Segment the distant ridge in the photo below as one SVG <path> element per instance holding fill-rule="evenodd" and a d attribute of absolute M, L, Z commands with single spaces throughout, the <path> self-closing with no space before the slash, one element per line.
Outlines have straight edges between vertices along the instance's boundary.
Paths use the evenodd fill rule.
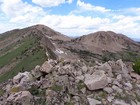
<path fill-rule="evenodd" d="M 140 38 L 132 38 L 134 41 L 139 42 L 140 42 Z"/>
<path fill-rule="evenodd" d="M 122 34 L 118 34 L 114 32 L 110 31 L 100 31 L 98 32 L 97 32 L 86 35 L 80 37 L 75 39 L 74 41 L 82 44 L 87 47 L 90 51 L 94 51 L 100 53 L 103 51 L 116 52 L 121 51 L 126 49 L 127 50 L 129 48 L 133 49 L 132 46 L 138 46 L 140 45 L 133 40 Z"/>

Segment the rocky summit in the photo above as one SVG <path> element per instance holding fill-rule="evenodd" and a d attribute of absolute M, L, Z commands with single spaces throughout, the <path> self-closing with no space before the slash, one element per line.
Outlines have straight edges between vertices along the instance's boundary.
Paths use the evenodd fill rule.
<path fill-rule="evenodd" d="M 79 38 L 74 39 L 75 42 L 80 43 L 84 46 L 90 51 L 97 53 L 101 53 L 105 51 L 116 52 L 117 52 L 129 49 L 134 50 L 133 48 L 135 45 L 135 50 L 138 49 L 139 49 L 139 44 L 134 41 L 131 39 L 122 34 L 120 34 L 110 31 L 99 31 L 94 33 L 93 33 L 79 37 Z"/>
<path fill-rule="evenodd" d="M 140 105 L 140 75 L 135 74 L 132 68 L 127 66 L 121 59 L 116 61 L 110 61 L 103 63 L 96 62 L 94 65 L 89 64 L 79 60 L 54 60 L 50 59 L 40 66 L 36 66 L 31 72 L 23 72 L 19 73 L 11 79 L 4 83 L 0 85 L 1 88 L 0 93 L 1 94 L 0 99 L 0 104 L 3 105 Z"/>
<path fill-rule="evenodd" d="M 0 105 L 140 105 L 140 60 L 140 44 L 132 40 L 124 35 L 109 31 L 101 31 L 93 33 L 76 38 L 70 38 L 46 26 L 40 24 L 29 27 L 21 29 L 17 29 L 0 34 Z"/>

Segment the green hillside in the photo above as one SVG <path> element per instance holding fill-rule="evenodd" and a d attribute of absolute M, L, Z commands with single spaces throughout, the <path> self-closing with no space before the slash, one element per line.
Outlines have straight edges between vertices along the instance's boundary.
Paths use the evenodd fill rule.
<path fill-rule="evenodd" d="M 44 49 L 40 46 L 40 42 L 39 42 L 37 37 L 29 36 L 28 36 L 24 38 L 18 42 L 12 44 L 8 46 L 1 50 L 1 54 L 2 56 L 0 56 L 0 69 L 7 66 L 8 65 L 12 62 L 17 62 L 17 64 L 9 70 L 3 74 L 0 75 L 0 82 L 3 82 L 14 76 L 19 72 L 27 71 L 31 70 L 37 65 L 41 65 L 47 58 L 45 54 L 45 49 Z M 6 53 L 3 55 L 3 54 L 5 51 Z M 15 47 L 14 49 L 12 48 Z"/>

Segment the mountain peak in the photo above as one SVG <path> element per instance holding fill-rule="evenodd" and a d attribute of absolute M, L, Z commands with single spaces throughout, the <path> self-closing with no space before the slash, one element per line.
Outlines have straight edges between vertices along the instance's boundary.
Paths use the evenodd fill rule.
<path fill-rule="evenodd" d="M 38 29 L 47 28 L 52 29 L 47 26 L 42 24 L 35 24 L 37 25 L 30 26 L 30 28 L 34 28 Z"/>
<path fill-rule="evenodd" d="M 86 46 L 87 46 L 88 49 L 92 51 L 97 51 L 95 52 L 102 53 L 100 52 L 105 51 L 116 52 L 121 51 L 125 49 L 128 49 L 129 44 L 135 45 L 133 44 L 137 45 L 137 43 L 129 38 L 122 34 L 118 34 L 112 31 L 98 31 L 98 32 L 87 34 L 89 35 L 85 35 L 81 37 L 74 39 L 77 41 L 75 42 L 81 43 Z"/>

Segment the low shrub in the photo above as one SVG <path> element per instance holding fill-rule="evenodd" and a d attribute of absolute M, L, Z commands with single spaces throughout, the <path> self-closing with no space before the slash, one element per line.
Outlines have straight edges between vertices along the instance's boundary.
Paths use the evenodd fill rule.
<path fill-rule="evenodd" d="M 138 60 L 133 63 L 133 68 L 136 73 L 140 75 L 140 60 Z"/>
<path fill-rule="evenodd" d="M 38 95 L 39 94 L 39 90 L 38 87 L 34 86 L 31 86 L 31 88 L 27 90 L 33 95 Z"/>
<path fill-rule="evenodd" d="M 21 87 L 17 86 L 18 87 L 13 87 L 11 88 L 11 92 L 15 93 L 20 91 L 21 89 Z"/>
<path fill-rule="evenodd" d="M 74 105 L 74 103 L 72 102 L 67 102 L 66 105 Z"/>
<path fill-rule="evenodd" d="M 4 96 L 2 95 L 6 92 L 2 89 L 0 89 L 0 96 Z"/>
<path fill-rule="evenodd" d="M 51 89 L 57 92 L 59 92 L 63 90 L 63 87 L 59 85 L 55 85 L 57 84 L 54 85 L 50 88 L 53 88 Z"/>

